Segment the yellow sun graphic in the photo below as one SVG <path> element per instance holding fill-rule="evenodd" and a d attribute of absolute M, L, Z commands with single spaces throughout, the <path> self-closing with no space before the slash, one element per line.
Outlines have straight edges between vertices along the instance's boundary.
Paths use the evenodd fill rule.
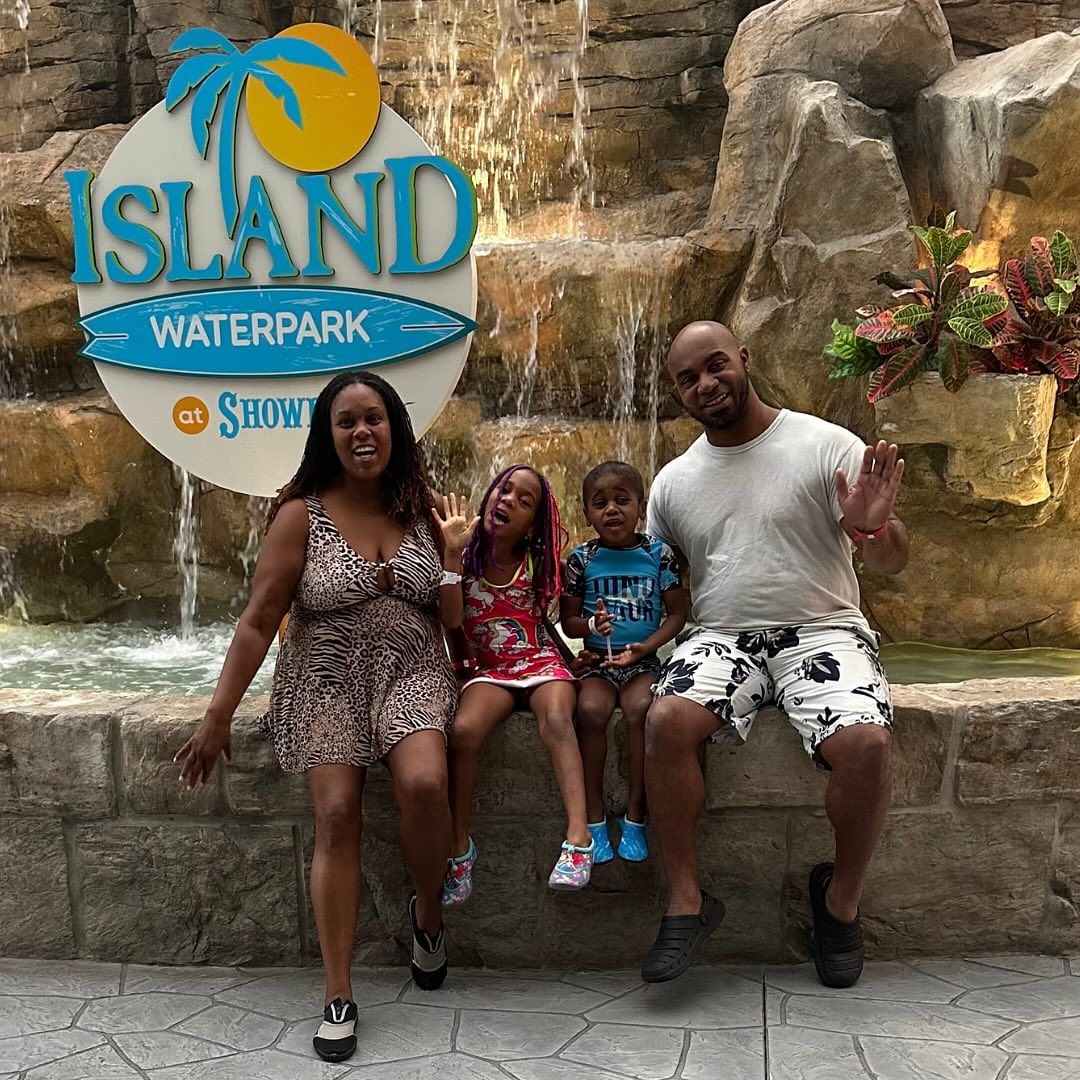
<path fill-rule="evenodd" d="M 317 22 L 292 26 L 275 37 L 303 39 L 325 49 L 344 70 L 345 76 L 319 68 L 277 60 L 263 63 L 289 82 L 298 97 L 302 114 L 302 129 L 286 116 L 283 103 L 255 79 L 247 81 L 246 104 L 249 123 L 258 141 L 269 154 L 286 166 L 299 172 L 322 172 L 331 170 L 351 160 L 365 146 L 377 123 L 380 107 L 380 86 L 376 68 L 367 53 L 351 35 L 336 27 Z"/>

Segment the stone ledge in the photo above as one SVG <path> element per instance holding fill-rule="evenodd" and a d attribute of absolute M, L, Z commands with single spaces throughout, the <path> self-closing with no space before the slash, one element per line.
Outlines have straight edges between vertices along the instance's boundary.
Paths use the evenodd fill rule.
<path fill-rule="evenodd" d="M 1075 699 L 1060 699 L 1050 695 L 1040 694 L 1026 701 L 990 702 L 973 705 L 965 709 L 966 720 L 957 765 L 957 797 L 960 804 L 971 805 L 1005 802 L 1080 798 L 1080 709 Z"/>
<path fill-rule="evenodd" d="M 54 693 L 38 691 L 4 691 L 0 696 L 0 813 L 51 814 L 69 817 L 108 816 L 117 812 L 111 756 L 110 718 L 117 708 L 138 699 L 100 693 Z"/>
<path fill-rule="evenodd" d="M 290 963 L 319 955 L 306 881 L 314 844 L 305 778 L 282 774 L 253 721 L 266 701 L 250 701 L 233 726 L 233 764 L 194 796 L 180 790 L 172 756 L 203 715 L 206 698 L 5 691 L 0 704 L 0 888 L 0 955 L 76 956 L 149 962 Z M 896 688 L 896 801 L 870 875 L 864 906 L 870 952 L 878 957 L 1009 949 L 1069 951 L 1080 947 L 1080 916 L 1073 899 L 1080 877 L 1080 787 L 1072 736 L 1080 710 L 1080 679 L 988 681 Z M 480 852 L 474 900 L 447 919 L 454 962 L 494 966 L 633 966 L 649 943 L 663 902 L 658 862 L 598 866 L 591 889 L 576 897 L 551 894 L 545 882 L 565 826 L 561 802 L 531 715 L 518 713 L 484 747 L 474 826 Z M 708 943 L 708 959 L 790 960 L 805 956 L 805 874 L 831 847 L 830 829 L 821 809 L 825 778 L 804 755 L 795 734 L 775 710 L 765 710 L 744 749 L 712 745 L 705 750 L 707 806 L 698 834 L 702 881 L 728 903 L 724 932 Z M 409 887 L 397 840 L 398 825 L 388 776 L 371 769 L 365 796 L 364 887 L 357 956 L 367 962 L 399 962 L 408 934 L 403 903 Z M 620 723 L 611 732 L 606 791 L 610 813 L 620 813 L 625 795 L 626 735 Z"/>

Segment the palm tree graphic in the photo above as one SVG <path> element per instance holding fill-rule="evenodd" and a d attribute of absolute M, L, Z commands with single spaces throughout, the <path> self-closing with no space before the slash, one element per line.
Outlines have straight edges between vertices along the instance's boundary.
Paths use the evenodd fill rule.
<path fill-rule="evenodd" d="M 286 79 L 263 65 L 269 61 L 282 61 L 323 69 L 344 76 L 346 72 L 331 55 L 318 45 L 298 38 L 274 38 L 257 42 L 244 53 L 219 32 L 208 28 L 195 28 L 183 32 L 170 46 L 170 52 L 198 49 L 204 51 L 185 60 L 170 78 L 164 105 L 170 112 L 194 90 L 191 107 L 191 128 L 195 146 L 204 160 L 208 157 L 211 129 L 221 100 L 224 96 L 218 140 L 218 167 L 222 209 L 228 237 L 233 237 L 239 213 L 235 169 L 235 142 L 237 117 L 245 83 L 249 77 L 257 80 L 275 97 L 281 100 L 287 117 L 299 128 L 303 127 L 301 106 L 295 91 Z"/>

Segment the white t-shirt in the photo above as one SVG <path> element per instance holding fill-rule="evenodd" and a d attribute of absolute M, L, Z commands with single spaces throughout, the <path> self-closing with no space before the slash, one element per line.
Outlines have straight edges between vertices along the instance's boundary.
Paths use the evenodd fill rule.
<path fill-rule="evenodd" d="M 713 629 L 761 629 L 820 622 L 870 629 L 859 608 L 859 587 L 852 563 L 852 544 L 838 524 L 842 516 L 835 484 L 835 470 L 841 467 L 852 484 L 860 471 L 866 444 L 846 429 L 810 415 L 783 409 L 770 426 L 753 441 L 734 447 L 713 447 L 703 433 L 683 454 L 660 469 L 649 495 L 647 531 L 681 550 L 689 562 L 693 623 Z"/>

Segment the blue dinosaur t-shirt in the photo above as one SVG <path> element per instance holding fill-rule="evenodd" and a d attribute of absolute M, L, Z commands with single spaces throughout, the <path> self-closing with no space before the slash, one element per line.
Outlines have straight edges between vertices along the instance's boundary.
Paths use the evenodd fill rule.
<path fill-rule="evenodd" d="M 637 543 L 628 548 L 611 548 L 594 539 L 575 548 L 567 562 L 563 588 L 565 594 L 582 599 L 582 617 L 589 618 L 595 614 L 598 597 L 602 599 L 608 611 L 614 618 L 611 637 L 585 636 L 585 646 L 592 651 L 605 650 L 607 640 L 615 651 L 621 651 L 627 645 L 644 641 L 659 627 L 663 617 L 662 592 L 681 586 L 681 577 L 673 550 L 663 541 L 645 534 L 637 534 Z"/>

